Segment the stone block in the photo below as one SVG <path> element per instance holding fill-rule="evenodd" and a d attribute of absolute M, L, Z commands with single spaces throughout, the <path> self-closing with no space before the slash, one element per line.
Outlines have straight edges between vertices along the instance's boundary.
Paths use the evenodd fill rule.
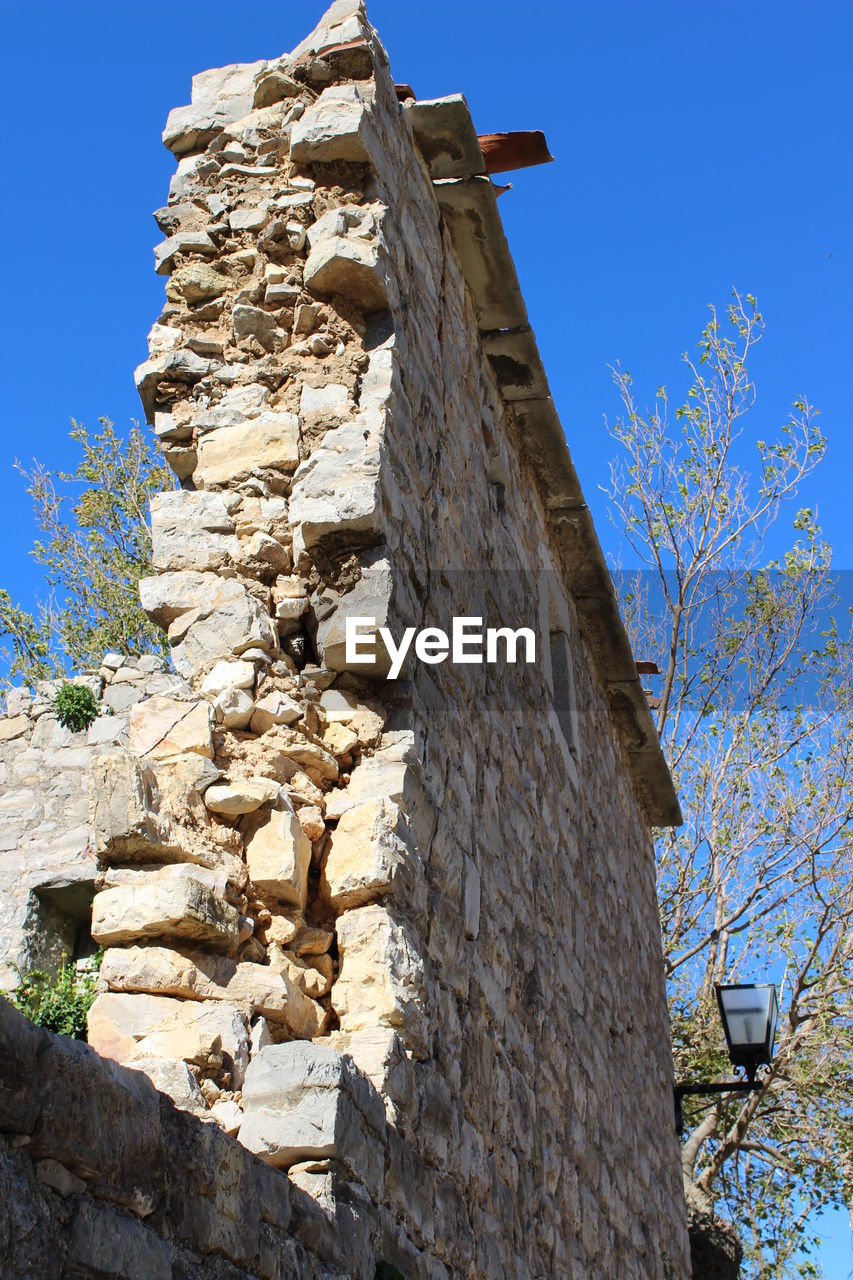
<path fill-rule="evenodd" d="M 254 702 L 251 696 L 243 689 L 235 689 L 231 688 L 224 691 L 216 697 L 213 704 L 216 717 L 226 728 L 243 729 L 248 726 L 254 711 Z"/>
<path fill-rule="evenodd" d="M 341 296 L 365 313 L 385 310 L 388 306 L 388 288 L 384 266 L 377 244 L 349 237 L 331 236 L 318 242 L 311 250 L 305 264 L 303 276 L 305 288 L 322 297 Z"/>
<path fill-rule="evenodd" d="M 248 819 L 249 826 L 245 830 L 246 862 L 252 883 L 259 892 L 304 910 L 307 899 L 307 879 L 311 856 L 311 845 L 300 824 L 292 806 L 282 798 L 282 807 L 264 815 L 260 820 Z"/>
<path fill-rule="evenodd" d="M 239 916 L 235 909 L 196 878 L 151 878 L 107 889 L 95 895 L 92 911 L 92 937 L 103 946 L 114 945 L 139 939 L 165 937 L 203 942 L 212 947 L 228 950 L 236 946 L 240 929 Z"/>
<path fill-rule="evenodd" d="M 212 759 L 213 753 L 211 730 L 211 710 L 206 701 L 188 702 L 157 695 L 131 708 L 128 724 L 129 749 L 138 755 L 161 761 L 190 751 Z"/>
<path fill-rule="evenodd" d="M 221 427 L 204 435 L 199 443 L 194 479 L 197 486 L 204 490 L 235 483 L 252 471 L 269 469 L 291 473 L 299 462 L 299 418 L 295 413 L 267 412 L 245 422 Z"/>
<path fill-rule="evenodd" d="M 426 1011 L 426 989 L 423 962 L 418 948 L 408 927 L 398 922 L 384 906 L 370 905 L 346 912 L 337 919 L 337 934 L 341 971 L 332 991 L 332 1004 L 339 1016 L 341 1031 L 352 1032 L 383 1025 L 397 1031 L 408 1048 L 419 1058 L 428 1053 L 428 1021 Z"/>
<path fill-rule="evenodd" d="M 383 423 L 380 414 L 361 415 L 326 433 L 319 445 L 297 469 L 294 478 L 290 502 L 290 520 L 294 528 L 294 557 L 297 561 L 301 551 L 311 550 L 328 538 L 348 534 L 357 534 L 375 537 L 382 532 L 379 471 Z"/>
<path fill-rule="evenodd" d="M 219 660 L 204 678 L 201 688 L 203 693 L 215 697 L 226 690 L 233 688 L 248 689 L 253 688 L 255 679 L 255 669 L 252 663 L 245 661 L 235 661 Z"/>
<path fill-rule="evenodd" d="M 124 859 L 138 857 L 149 859 L 177 855 L 178 847 L 169 823 L 160 813 L 159 791 L 156 776 L 153 770 L 128 752 L 123 751 L 95 757 L 90 772 L 91 818 L 96 852 L 100 854 L 109 853 Z"/>
<path fill-rule="evenodd" d="M 253 812 L 263 805 L 277 799 L 280 787 L 274 781 L 264 778 L 253 779 L 212 785 L 205 792 L 204 801 L 207 808 L 212 812 L 228 817 L 235 817 Z"/>
<path fill-rule="evenodd" d="M 227 579 L 228 590 L 214 607 L 205 606 L 183 614 L 169 627 L 169 639 L 172 646 L 172 659 L 176 669 L 185 677 L 192 677 L 206 670 L 219 658 L 241 655 L 249 650 L 258 649 L 271 654 L 278 652 L 278 637 L 268 610 L 261 601 L 249 593 L 241 583 Z"/>
<path fill-rule="evenodd" d="M 280 692 L 274 692 L 257 699 L 251 721 L 251 727 L 255 733 L 263 733 L 277 725 L 289 725 L 294 723 L 300 718 L 302 711 L 298 703 L 286 693 Z"/>
<path fill-rule="evenodd" d="M 321 892 L 338 912 L 367 904 L 395 891 L 401 880 L 412 879 L 412 856 L 406 842 L 400 808 L 392 801 L 383 798 L 367 801 L 348 810 L 343 814 L 331 836 L 328 853 L 321 879 Z M 402 895 L 411 897 L 413 886 L 409 883 L 409 895 Z"/>
<path fill-rule="evenodd" d="M 213 571 L 229 567 L 239 555 L 234 523 L 220 494 L 175 490 L 161 493 L 152 498 L 150 505 L 152 537 L 152 562 L 156 570 L 182 570 Z"/>
<path fill-rule="evenodd" d="M 265 1047 L 250 1063 L 243 1088 L 244 1121 L 240 1133 L 240 1142 L 270 1164 L 285 1167 L 307 1159 L 337 1159 L 376 1196 L 381 1195 L 383 1179 L 383 1146 L 386 1122 L 383 1104 L 370 1082 L 357 1070 L 352 1061 L 328 1046 L 303 1041 Z"/>
<path fill-rule="evenodd" d="M 365 99 L 365 91 L 359 84 L 330 85 L 294 124 L 291 133 L 291 158 L 298 164 L 323 163 L 342 161 L 353 163 L 371 163 L 371 148 L 377 145 L 378 137 L 370 119 L 370 104 Z"/>
<path fill-rule="evenodd" d="M 314 610 L 317 621 L 316 645 L 324 665 L 330 670 L 358 672 L 370 678 L 382 679 L 391 668 L 391 660 L 379 630 L 388 624 L 394 589 L 394 578 L 390 559 L 383 548 L 362 553 L 359 558 L 362 568 L 361 576 L 351 589 L 339 597 L 330 591 L 315 602 Z M 348 658 L 346 648 L 346 618 L 373 618 L 373 624 L 360 624 L 357 658 Z"/>
<path fill-rule="evenodd" d="M 137 994 L 102 992 L 96 998 L 88 1014 L 89 1043 L 99 1054 L 126 1065 L 151 1057 L 182 1060 L 206 1070 L 220 1070 L 216 1062 L 221 1056 L 222 1068 L 231 1075 L 231 1087 L 241 1089 L 249 1059 L 248 1025 L 244 1014 L 223 1002 L 200 1002 Z"/>
<path fill-rule="evenodd" d="M 237 1008 L 249 1018 L 261 1016 L 277 1026 L 285 1026 L 292 1037 L 310 1038 L 321 1033 L 325 1018 L 325 1011 L 304 993 L 288 974 L 272 967 L 199 952 L 180 953 L 169 947 L 149 945 L 109 949 L 104 956 L 100 975 L 111 991 L 180 997 L 187 1000 L 223 1001 Z"/>

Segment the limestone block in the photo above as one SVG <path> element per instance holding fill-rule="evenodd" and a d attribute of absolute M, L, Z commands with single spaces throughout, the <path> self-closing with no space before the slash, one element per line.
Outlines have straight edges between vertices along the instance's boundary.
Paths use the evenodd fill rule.
<path fill-rule="evenodd" d="M 191 305 L 216 298 L 226 292 L 230 284 L 229 278 L 205 263 L 191 262 L 182 266 L 173 272 L 166 286 L 167 297 L 172 301 L 185 302 Z"/>
<path fill-rule="evenodd" d="M 423 963 L 407 927 L 397 922 L 385 906 L 371 905 L 346 912 L 337 919 L 337 932 L 341 971 L 332 991 L 332 1003 L 339 1016 L 341 1031 L 352 1032 L 371 1027 L 384 1026 L 397 1030 L 408 1048 L 419 1058 L 428 1053 L 428 1024 L 425 1006 L 426 993 Z"/>
<path fill-rule="evenodd" d="M 17 715 L 0 719 L 0 742 L 13 740 L 20 737 L 27 731 L 30 726 L 30 721 L 28 716 L 24 715 Z"/>
<path fill-rule="evenodd" d="M 379 479 L 383 422 L 380 414 L 372 413 L 367 415 L 360 414 L 324 435 L 319 445 L 295 472 L 290 501 L 290 521 L 294 528 L 294 558 L 298 561 L 300 552 L 312 549 L 329 537 L 352 533 L 376 536 L 383 531 Z"/>
<path fill-rule="evenodd" d="M 243 661 L 237 661 L 219 660 L 205 677 L 202 683 L 202 693 L 215 697 L 226 690 L 232 688 L 249 689 L 254 686 L 255 670 L 251 662 Z"/>
<path fill-rule="evenodd" d="M 206 147 L 209 142 L 228 125 L 246 115 L 252 105 L 251 95 L 233 95 L 214 101 L 208 100 L 202 103 L 175 108 L 169 114 L 162 136 L 163 144 L 177 156 Z"/>
<path fill-rule="evenodd" d="M 233 1100 L 227 1099 L 215 1103 L 209 1110 L 210 1115 L 228 1136 L 236 1137 L 242 1124 L 243 1116 L 242 1108 Z"/>
<path fill-rule="evenodd" d="M 194 412 L 192 422 L 194 427 L 202 433 L 229 427 L 241 423 L 258 416 L 269 402 L 269 390 L 258 382 L 230 387 L 224 391 L 219 400 L 207 407 Z"/>
<path fill-rule="evenodd" d="M 268 611 L 260 600 L 250 594 L 242 584 L 232 581 L 227 592 L 222 595 L 214 608 L 203 607 L 183 614 L 169 627 L 169 638 L 172 645 L 172 659 L 176 669 L 183 675 L 189 677 L 208 669 L 216 659 L 231 655 L 239 655 L 256 648 L 274 654 L 278 649 L 278 638 Z"/>
<path fill-rule="evenodd" d="M 232 327 L 236 339 L 254 338 L 268 351 L 274 349 L 276 336 L 276 320 L 272 313 L 246 303 L 237 303 L 232 310 Z"/>
<path fill-rule="evenodd" d="M 305 288 L 322 297 L 341 296 L 366 313 L 384 310 L 388 307 L 388 290 L 384 263 L 377 244 L 351 237 L 332 236 L 318 242 L 311 250 L 304 266 L 303 278 Z"/>
<path fill-rule="evenodd" d="M 255 704 L 251 696 L 244 689 L 232 688 L 224 691 L 216 697 L 213 704 L 216 717 L 226 728 L 237 729 L 244 729 L 248 726 L 254 711 Z"/>
<path fill-rule="evenodd" d="M 329 591 L 314 608 L 317 621 L 316 644 L 324 665 L 330 670 L 359 672 L 369 677 L 379 679 L 387 675 L 392 663 L 378 629 L 388 624 L 394 584 L 390 560 L 381 548 L 361 554 L 362 575 L 347 594 L 336 597 Z M 372 629 L 366 623 L 360 627 L 359 658 L 348 659 L 346 651 L 346 622 L 347 618 L 374 618 Z"/>
<path fill-rule="evenodd" d="M 269 1163 L 283 1168 L 307 1159 L 336 1159 L 346 1166 L 350 1173 L 377 1195 L 381 1194 L 383 1175 L 382 1147 L 385 1130 L 384 1106 L 374 1088 L 349 1060 L 327 1045 L 296 1042 L 267 1046 L 249 1063 L 243 1088 L 244 1119 L 239 1142 Z"/>
<path fill-rule="evenodd" d="M 324 745 L 339 759 L 347 756 L 358 746 L 359 740 L 357 735 L 351 729 L 339 722 L 333 722 L 327 728 L 323 736 Z"/>
<path fill-rule="evenodd" d="M 300 415 L 305 415 L 316 412 L 326 412 L 334 410 L 346 411 L 349 399 L 348 388 L 344 384 L 329 383 L 318 386 L 313 386 L 304 381 L 300 395 Z"/>
<path fill-rule="evenodd" d="M 184 1059 L 179 1057 L 173 1058 L 151 1056 L 134 1059 L 133 1067 L 147 1075 L 156 1089 L 172 1098 L 176 1105 L 186 1110 L 202 1113 L 206 1110 L 205 1103 L 197 1082 Z"/>
<path fill-rule="evenodd" d="M 176 254 L 200 254 L 207 255 L 216 253 L 216 246 L 207 232 L 180 232 L 171 236 L 155 247 L 154 252 L 156 273 L 163 275 L 169 274 Z"/>
<path fill-rule="evenodd" d="M 255 733 L 262 733 L 276 725 L 289 725 L 294 723 L 300 718 L 302 711 L 298 703 L 286 693 L 276 691 L 266 695 L 256 701 L 255 708 L 251 721 L 251 727 Z"/>
<path fill-rule="evenodd" d="M 264 580 L 288 572 L 292 565 L 288 549 L 277 540 L 266 533 L 259 530 L 253 533 L 248 539 L 240 544 L 239 569 L 249 576 L 258 577 Z"/>
<path fill-rule="evenodd" d="M 188 752 L 195 752 L 212 760 L 213 754 L 211 727 L 211 709 L 206 701 L 179 701 L 164 696 L 156 695 L 130 709 L 128 725 L 129 747 L 135 754 L 161 760 Z"/>
<path fill-rule="evenodd" d="M 210 361 L 186 349 L 177 349 L 152 357 L 136 368 L 134 375 L 135 382 L 148 422 L 154 422 L 159 383 L 164 382 L 176 382 L 192 386 L 210 372 Z M 180 282 L 188 272 L 206 272 L 216 276 L 211 267 L 198 263 L 182 268 L 170 280 L 168 289 L 177 289 L 176 281 Z"/>
<path fill-rule="evenodd" d="M 218 68 L 208 69 L 194 75 L 192 79 L 191 101 L 194 106 L 200 106 L 234 98 L 252 95 L 256 78 L 262 74 L 267 65 L 266 61 L 260 60 L 250 63 L 237 63 Z"/>
<path fill-rule="evenodd" d="M 153 945 L 111 948 L 105 952 L 100 975 L 111 991 L 175 996 L 191 1000 L 215 1000 L 224 1001 L 241 1010 L 249 1018 L 261 1016 L 277 1026 L 285 1026 L 290 1035 L 297 1038 L 310 1038 L 321 1033 L 325 1019 L 324 1010 L 304 993 L 300 986 L 290 978 L 289 972 L 250 962 L 236 962 L 228 957 L 197 952 L 179 953 L 168 947 Z"/>
<path fill-rule="evenodd" d="M 345 911 L 378 899 L 394 891 L 400 879 L 409 880 L 410 896 L 412 891 L 412 857 L 402 832 L 403 824 L 400 809 L 393 801 L 383 798 L 367 801 L 348 810 L 342 815 L 331 837 L 327 859 L 321 878 L 321 892 L 336 911 Z"/>
<path fill-rule="evenodd" d="M 192 611 L 206 614 L 242 599 L 244 588 L 232 578 L 222 578 L 214 574 L 187 570 L 175 572 L 164 572 L 152 577 L 140 579 L 139 584 L 140 601 L 144 610 L 158 625 L 167 628 L 183 614 Z"/>
<path fill-rule="evenodd" d="M 291 982 L 308 996 L 316 1000 L 327 994 L 332 984 L 333 974 L 333 962 L 329 955 L 300 958 L 283 951 L 274 943 L 269 943 L 270 966 L 287 977 Z"/>
<path fill-rule="evenodd" d="M 168 821 L 161 816 L 159 791 L 154 771 L 128 752 L 123 751 L 95 757 L 90 767 L 91 816 L 95 848 L 100 856 L 107 852 L 126 858 L 141 855 L 148 858 L 169 856 L 177 853 L 177 843 Z"/>
<path fill-rule="evenodd" d="M 336 782 L 340 772 L 338 764 L 332 755 L 322 747 L 314 743 L 298 740 L 291 743 L 285 748 L 283 753 L 290 760 L 310 770 L 321 778 Z"/>
<path fill-rule="evenodd" d="M 88 1014 L 88 1043 L 101 1055 L 132 1067 L 138 1059 L 158 1058 L 177 1059 L 206 1069 L 221 1054 L 224 1067 L 230 1072 L 232 1088 L 241 1089 L 249 1057 L 248 1025 L 244 1014 L 224 1003 L 187 1001 L 164 997 L 122 993 L 102 992 L 96 998 Z"/>
<path fill-rule="evenodd" d="M 416 1086 L 414 1062 L 407 1054 L 403 1042 L 394 1030 L 386 1027 L 374 1027 L 354 1032 L 333 1031 L 328 1037 L 329 1043 L 340 1052 L 350 1057 L 361 1072 L 369 1078 L 384 1101 L 389 1122 L 396 1124 L 404 1117 L 410 1124 L 416 1120 L 419 1100 Z"/>
<path fill-rule="evenodd" d="M 206 807 L 212 812 L 230 817 L 238 816 L 255 811 L 264 804 L 276 799 L 279 792 L 278 784 L 266 778 L 258 778 L 250 780 L 211 785 L 205 793 L 204 800 Z"/>
<path fill-rule="evenodd" d="M 198 446 L 198 460 L 194 475 L 195 484 L 202 489 L 230 484 L 251 471 L 269 469 L 292 472 L 299 462 L 299 417 L 292 413 L 265 412 L 258 417 L 228 426 L 223 426 L 203 436 Z"/>
<path fill-rule="evenodd" d="M 282 798 L 282 807 L 264 815 L 260 820 L 250 819 L 246 833 L 246 861 L 251 881 L 258 891 L 304 910 L 307 900 L 307 881 L 311 855 L 311 845 L 301 826 L 290 802 Z"/>
<path fill-rule="evenodd" d="M 209 946 L 227 950 L 237 945 L 241 920 L 236 910 L 196 878 L 149 878 L 144 882 L 135 882 L 104 890 L 94 896 L 92 911 L 92 936 L 100 944 L 106 946 L 152 937 L 170 937 L 204 942 Z"/>
<path fill-rule="evenodd" d="M 358 163 L 371 163 L 371 147 L 375 147 L 378 140 L 370 119 L 370 104 L 365 99 L 365 88 L 354 83 L 328 87 L 294 124 L 291 133 L 291 157 L 297 163 L 344 161 Z"/>
<path fill-rule="evenodd" d="M 175 490 L 157 494 L 150 502 L 153 567 L 158 570 L 217 570 L 231 565 L 238 554 L 238 543 L 233 522 L 220 494 Z"/>

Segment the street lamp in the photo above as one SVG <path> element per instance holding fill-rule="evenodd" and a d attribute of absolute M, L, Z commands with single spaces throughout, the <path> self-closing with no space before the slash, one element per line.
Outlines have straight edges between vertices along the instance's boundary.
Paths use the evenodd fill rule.
<path fill-rule="evenodd" d="M 674 1089 L 675 1099 L 676 1131 L 680 1137 L 683 1131 L 682 1098 L 688 1095 L 707 1095 L 731 1093 L 749 1093 L 761 1087 L 761 1082 L 755 1081 L 758 1067 L 771 1063 L 778 1020 L 778 1005 L 775 986 L 771 984 L 717 984 L 715 988 L 729 1054 L 733 1067 L 746 1071 L 746 1079 L 705 1084 L 677 1084 Z"/>

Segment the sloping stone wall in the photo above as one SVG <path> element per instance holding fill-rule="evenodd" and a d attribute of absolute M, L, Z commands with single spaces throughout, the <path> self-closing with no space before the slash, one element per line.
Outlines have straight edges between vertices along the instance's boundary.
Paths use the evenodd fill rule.
<path fill-rule="evenodd" d="M 90 933 L 106 949 L 89 1038 L 100 1054 L 140 1069 L 180 1105 L 282 1170 L 302 1198 L 298 1240 L 337 1274 L 372 1278 L 381 1262 L 408 1276 L 535 1279 L 565 1275 L 684 1280 L 690 1265 L 676 1146 L 649 813 L 678 813 L 657 744 L 648 741 L 618 617 L 580 584 L 553 521 L 584 523 L 582 494 L 564 508 L 531 458 L 529 390 L 550 406 L 543 373 L 525 374 L 498 302 L 507 288 L 526 323 L 517 282 L 481 273 L 495 245 L 474 228 L 477 269 L 467 259 L 456 190 L 466 177 L 437 180 L 391 80 L 385 55 L 357 0 L 340 0 L 292 55 L 195 76 L 192 103 L 171 113 L 163 139 L 179 159 L 167 205 L 154 215 L 167 238 L 154 253 L 168 296 L 136 378 L 144 407 L 183 486 L 151 503 L 155 575 L 139 584 L 144 607 L 168 632 L 176 684 L 130 706 L 120 735 L 90 762 L 89 840 L 98 862 Z M 372 615 L 378 626 L 450 626 L 454 614 L 537 631 L 537 662 L 475 666 L 407 662 L 399 680 L 385 681 L 390 657 L 377 633 L 368 664 L 347 660 L 345 618 Z M 601 675 L 610 625 L 618 676 Z M 502 238 L 490 188 L 489 235 Z M 561 646 L 559 679 L 551 668 L 552 633 Z M 650 803 L 662 771 L 666 803 Z"/>

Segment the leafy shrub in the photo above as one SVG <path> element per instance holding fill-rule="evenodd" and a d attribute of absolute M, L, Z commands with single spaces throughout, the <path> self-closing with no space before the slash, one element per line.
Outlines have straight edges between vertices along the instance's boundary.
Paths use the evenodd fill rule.
<path fill-rule="evenodd" d="M 56 978 L 36 969 L 23 976 L 21 984 L 11 996 L 12 1003 L 28 1018 L 39 1027 L 76 1039 L 85 1040 L 87 1036 L 87 1014 L 95 996 L 96 972 L 78 978 L 72 963 L 64 961 Z"/>
<path fill-rule="evenodd" d="M 54 709 L 60 724 L 75 733 L 87 729 L 97 717 L 99 712 L 98 704 L 90 688 L 84 685 L 65 683 L 59 688 L 54 700 Z"/>

